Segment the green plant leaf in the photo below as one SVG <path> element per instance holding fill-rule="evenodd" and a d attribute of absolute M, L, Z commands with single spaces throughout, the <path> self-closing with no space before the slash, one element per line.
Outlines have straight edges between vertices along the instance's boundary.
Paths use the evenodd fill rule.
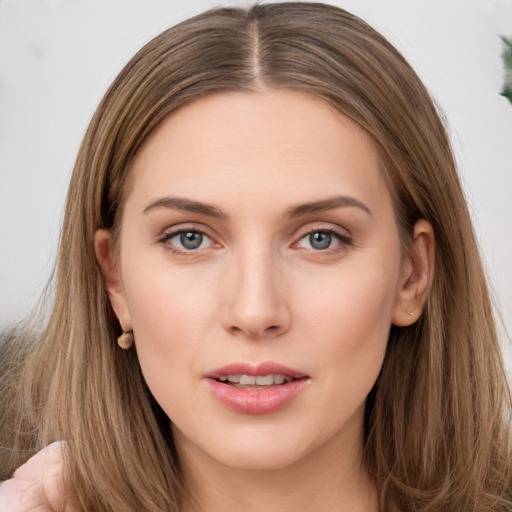
<path fill-rule="evenodd" d="M 512 38 L 508 38 L 504 36 L 499 36 L 504 44 L 504 48 L 501 56 L 504 64 L 505 72 L 503 89 L 500 94 L 508 99 L 511 104 L 512 102 Z"/>

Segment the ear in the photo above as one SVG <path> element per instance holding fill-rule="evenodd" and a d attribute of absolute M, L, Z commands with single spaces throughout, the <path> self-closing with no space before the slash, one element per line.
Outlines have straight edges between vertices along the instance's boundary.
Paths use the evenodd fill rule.
<path fill-rule="evenodd" d="M 435 244 L 434 227 L 427 221 L 423 219 L 417 222 L 415 226 L 411 245 L 403 260 L 399 285 L 392 314 L 392 324 L 399 326 L 408 326 L 413 324 L 420 316 L 428 295 L 434 272 Z"/>
<path fill-rule="evenodd" d="M 106 289 L 110 302 L 123 330 L 128 331 L 132 330 L 132 325 L 130 316 L 117 262 L 114 253 L 111 232 L 105 229 L 101 229 L 96 231 L 94 240 L 96 257 L 102 272 Z"/>

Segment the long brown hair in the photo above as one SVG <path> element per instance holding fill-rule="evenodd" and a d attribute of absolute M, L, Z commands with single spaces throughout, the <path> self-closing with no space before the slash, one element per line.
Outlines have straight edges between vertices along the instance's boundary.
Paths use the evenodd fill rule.
<path fill-rule="evenodd" d="M 111 309 L 94 252 L 93 236 L 100 227 L 117 230 L 131 161 L 147 137 L 171 111 L 201 96 L 222 91 L 256 91 L 261 87 L 299 90 L 319 97 L 364 128 L 376 145 L 393 200 L 404 251 L 417 219 L 427 219 L 434 227 L 436 239 L 436 267 L 428 302 L 419 321 L 409 327 L 392 327 L 382 372 L 366 403 L 364 462 L 378 485 L 381 510 L 448 511 L 506 510 L 512 507 L 511 398 L 502 362 L 485 276 L 445 128 L 435 105 L 414 71 L 392 45 L 363 21 L 341 9 L 319 3 L 257 4 L 250 9 L 221 8 L 196 16 L 161 34 L 140 50 L 117 77 L 96 110 L 79 152 L 68 194 L 56 273 L 53 305 L 42 335 L 34 335 L 23 329 L 7 347 L 9 365 L 0 388 L 6 390 L 0 442 L 10 449 L 3 452 L 0 477 L 6 478 L 30 453 L 59 438 L 67 441 L 70 473 L 86 511 L 178 511 L 186 492 L 170 432 L 169 420 L 152 397 L 143 379 L 134 350 L 120 351 L 115 342 L 120 327 Z"/>

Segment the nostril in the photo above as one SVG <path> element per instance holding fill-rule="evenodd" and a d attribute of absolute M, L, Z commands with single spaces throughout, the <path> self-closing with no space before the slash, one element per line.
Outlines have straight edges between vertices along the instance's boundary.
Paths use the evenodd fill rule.
<path fill-rule="evenodd" d="M 284 333 L 289 329 L 291 320 L 289 310 L 283 305 L 270 308 L 266 310 L 259 310 L 243 304 L 236 303 L 235 305 L 227 307 L 224 313 L 222 322 L 225 329 L 232 335 L 238 336 L 242 334 L 252 339 L 258 339 L 268 337 L 276 337 Z"/>

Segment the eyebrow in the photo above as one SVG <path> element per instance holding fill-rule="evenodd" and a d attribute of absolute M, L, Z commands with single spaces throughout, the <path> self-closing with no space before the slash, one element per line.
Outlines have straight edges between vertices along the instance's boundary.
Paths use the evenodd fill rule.
<path fill-rule="evenodd" d="M 155 209 L 163 208 L 172 209 L 209 216 L 216 218 L 226 218 L 225 214 L 215 207 L 205 203 L 192 200 L 186 198 L 172 197 L 164 197 L 152 201 L 149 205 L 144 208 L 143 213 L 145 214 Z"/>
<path fill-rule="evenodd" d="M 372 212 L 369 207 L 359 200 L 353 197 L 347 196 L 336 196 L 331 198 L 295 206 L 290 208 L 285 212 L 285 216 L 292 218 L 303 216 L 308 214 L 322 212 L 342 207 L 355 207 L 360 209 L 372 216 Z"/>
<path fill-rule="evenodd" d="M 294 206 L 285 211 L 284 217 L 295 218 L 314 213 L 322 212 L 342 207 L 357 207 L 372 216 L 371 209 L 358 199 L 348 196 L 335 196 L 335 197 Z M 175 197 L 163 197 L 155 200 L 148 204 L 143 211 L 143 215 L 153 210 L 163 208 L 172 209 L 209 216 L 215 218 L 225 219 L 227 216 L 219 209 L 209 204 L 185 198 Z"/>

